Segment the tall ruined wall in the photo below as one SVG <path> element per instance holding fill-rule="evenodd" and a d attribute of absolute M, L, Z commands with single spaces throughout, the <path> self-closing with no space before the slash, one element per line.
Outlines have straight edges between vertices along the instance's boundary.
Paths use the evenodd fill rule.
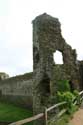
<path fill-rule="evenodd" d="M 3 100 L 11 102 L 21 106 L 27 107 L 30 106 L 31 108 L 32 104 L 32 86 L 33 84 L 32 73 L 28 73 L 30 74 L 21 75 L 21 76 L 12 77 L 8 79 L 1 81 L 0 82 L 0 99 Z"/>
<path fill-rule="evenodd" d="M 83 90 L 83 59 L 82 61 L 78 61 L 79 68 L 80 80 L 80 90 Z"/>
<path fill-rule="evenodd" d="M 79 89 L 79 85 L 74 85 L 74 81 L 78 81 L 79 83 L 79 68 L 77 65 L 77 57 L 76 52 L 71 46 L 67 44 L 61 34 L 61 27 L 60 23 L 58 19 L 50 16 L 45 13 L 44 14 L 37 17 L 33 21 L 33 79 L 34 77 L 33 82 L 33 109 L 35 114 L 36 114 L 44 110 L 45 102 L 54 91 L 56 94 L 56 86 L 57 80 L 66 79 L 67 79 L 71 80 L 74 87 L 74 89 Z M 64 64 L 61 70 L 59 67 L 60 70 L 60 74 L 58 69 L 57 71 L 57 67 L 54 62 L 53 55 L 56 50 L 60 51 L 61 52 L 63 56 L 63 60 Z M 42 124 L 43 125 L 45 123 L 40 122 L 40 124 Z M 34 123 L 37 125 L 37 124 L 39 125 L 39 123 Z M 59 75 L 62 73 L 64 75 Z M 58 78 L 57 76 L 58 73 Z"/>

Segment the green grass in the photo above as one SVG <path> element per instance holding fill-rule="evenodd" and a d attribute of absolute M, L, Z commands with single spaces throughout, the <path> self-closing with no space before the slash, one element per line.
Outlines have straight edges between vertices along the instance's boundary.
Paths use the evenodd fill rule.
<path fill-rule="evenodd" d="M 0 101 L 0 121 L 4 122 L 8 122 L 8 121 L 12 122 L 24 119 L 25 118 L 31 117 L 32 115 L 32 111 L 28 110 L 29 109 L 25 109 L 18 107 L 17 107 L 11 104 L 1 103 Z M 33 125 L 31 123 L 27 123 L 27 125 Z"/>
<path fill-rule="evenodd" d="M 56 125 L 67 125 L 69 120 L 69 116 L 68 115 L 64 115 L 62 118 L 57 121 Z"/>
<path fill-rule="evenodd" d="M 57 121 L 55 124 L 52 125 L 70 125 L 69 122 L 72 117 L 72 115 L 65 114 L 58 120 Z"/>

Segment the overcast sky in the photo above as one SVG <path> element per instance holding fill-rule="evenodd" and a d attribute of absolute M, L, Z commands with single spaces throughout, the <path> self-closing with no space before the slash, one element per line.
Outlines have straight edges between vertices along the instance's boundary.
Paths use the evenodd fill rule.
<path fill-rule="evenodd" d="M 45 12 L 55 17 L 59 18 L 60 21 L 62 25 L 61 27 L 63 36 L 68 44 L 72 45 L 71 46 L 77 50 L 78 57 L 79 61 L 83 59 L 83 14 L 83 0 L 0 0 L 0 72 L 5 72 L 9 74 L 11 76 L 21 74 L 32 71 L 33 70 L 32 51 L 32 25 L 31 23 L 34 18 L 40 14 L 44 13 Z M 57 57 L 57 60 L 60 60 L 59 54 Z"/>

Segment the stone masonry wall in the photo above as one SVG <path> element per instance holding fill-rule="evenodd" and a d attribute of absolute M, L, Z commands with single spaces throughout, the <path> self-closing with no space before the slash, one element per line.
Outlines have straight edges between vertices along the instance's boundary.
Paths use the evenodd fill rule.
<path fill-rule="evenodd" d="M 77 57 L 76 50 L 72 48 L 69 44 L 67 44 L 65 40 L 62 36 L 61 31 L 61 25 L 58 19 L 51 16 L 45 13 L 41 15 L 40 15 L 33 20 L 33 108 L 34 114 L 37 114 L 43 111 L 46 104 L 46 101 L 52 93 L 58 91 L 56 90 L 57 80 L 65 79 L 63 78 L 71 80 L 74 87 L 74 89 L 79 89 L 79 85 L 78 83 L 77 85 L 74 84 L 77 80 L 79 84 L 79 82 L 79 69 L 77 63 Z M 57 50 L 61 52 L 63 56 L 63 60 L 64 64 L 62 70 L 59 68 L 61 72 L 60 73 L 58 72 L 56 64 L 54 62 L 53 55 L 56 51 Z M 35 122 L 34 125 L 44 125 L 43 120 L 40 121 L 42 122 Z M 65 75 L 60 75 L 60 74 L 64 74 Z M 58 78 L 57 76 L 58 73 Z"/>
<path fill-rule="evenodd" d="M 0 99 L 6 101 L 8 101 L 14 103 L 18 105 L 22 105 L 22 106 L 26 107 L 30 106 L 31 108 L 32 104 L 32 89 L 33 79 L 31 79 L 30 75 L 28 78 L 28 75 L 22 75 L 20 76 L 14 77 L 1 81 L 0 82 Z"/>

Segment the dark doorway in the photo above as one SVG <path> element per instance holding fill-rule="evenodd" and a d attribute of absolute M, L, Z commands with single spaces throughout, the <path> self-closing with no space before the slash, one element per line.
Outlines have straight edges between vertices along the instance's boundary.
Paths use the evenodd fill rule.
<path fill-rule="evenodd" d="M 80 71 L 79 69 L 80 73 L 80 90 L 83 90 L 83 64 L 80 64 Z"/>
<path fill-rule="evenodd" d="M 74 89 L 73 83 L 70 79 L 69 83 L 71 91 L 75 90 Z"/>
<path fill-rule="evenodd" d="M 40 90 L 43 96 L 46 96 L 50 94 L 50 79 L 47 74 L 44 74 L 44 76 L 40 83 L 40 87 L 41 85 Z"/>

